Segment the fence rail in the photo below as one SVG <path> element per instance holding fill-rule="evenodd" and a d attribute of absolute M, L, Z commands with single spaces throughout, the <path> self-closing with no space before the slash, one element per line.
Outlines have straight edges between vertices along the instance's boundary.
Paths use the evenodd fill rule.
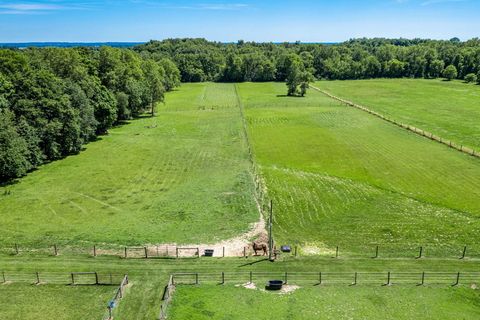
<path fill-rule="evenodd" d="M 356 285 L 360 284 L 375 285 L 415 285 L 419 286 L 424 285 L 445 285 L 456 286 L 464 284 L 469 285 L 480 282 L 480 272 L 398 272 L 394 271 L 376 272 L 322 272 L 232 272 L 210 273 L 173 273 L 170 280 L 173 285 L 225 284 L 235 284 L 262 283 L 266 284 L 270 280 L 282 280 L 284 284 L 309 285 Z"/>
<path fill-rule="evenodd" d="M 123 299 L 125 292 L 126 287 L 129 283 L 128 275 L 124 275 L 124 276 L 113 298 L 109 301 L 107 306 L 107 310 L 102 318 L 102 320 L 109 320 L 113 319 L 114 311 L 118 305 L 121 299 Z"/>
<path fill-rule="evenodd" d="M 312 88 L 333 99 L 352 107 L 362 110 L 379 118 L 400 127 L 427 138 L 445 145 L 449 147 L 464 153 L 475 157 L 480 158 L 480 152 L 471 148 L 466 147 L 458 144 L 450 140 L 444 139 L 431 133 L 407 124 L 402 123 L 395 120 L 375 111 L 369 109 L 369 108 L 356 104 L 352 102 L 336 96 L 328 92 L 311 85 Z"/>
<path fill-rule="evenodd" d="M 167 310 L 173 296 L 173 294 L 175 290 L 175 286 L 173 278 L 173 275 L 170 275 L 169 281 L 167 285 L 165 287 L 163 295 L 162 300 L 161 308 L 160 309 L 159 320 L 163 320 L 167 319 Z"/>
<path fill-rule="evenodd" d="M 381 259 L 398 258 L 412 259 L 429 258 L 460 259 L 480 259 L 480 245 L 467 245 L 455 247 L 448 245 L 424 245 L 401 244 L 387 243 L 389 244 L 353 245 L 335 246 L 328 250 L 324 249 L 318 252 L 312 252 L 312 248 L 305 248 L 301 245 L 292 245 L 290 253 L 283 253 L 277 250 L 276 252 L 280 257 L 291 256 L 317 256 L 339 258 L 377 258 Z M 114 249 L 104 249 L 94 246 L 91 249 L 87 248 L 78 248 L 55 246 L 55 252 L 50 248 L 29 248 L 16 244 L 8 248 L 0 248 L 0 253 L 12 255 L 31 254 L 58 256 L 63 254 L 91 256 L 115 256 L 127 259 L 173 258 L 202 258 L 205 250 L 209 248 L 208 246 L 188 247 L 169 245 L 141 247 L 125 247 Z M 228 247 L 216 247 L 213 257 L 219 258 L 227 256 L 225 252 L 231 256 L 240 257 L 247 257 L 253 255 L 253 251 L 251 247 L 246 247 L 241 252 L 238 250 L 230 251 Z"/>
<path fill-rule="evenodd" d="M 40 284 L 49 284 L 72 285 L 116 285 L 121 282 L 124 276 L 119 274 L 111 273 L 87 272 L 45 272 L 41 271 L 33 272 L 14 272 L 0 271 L 0 283 L 17 283 Z"/>

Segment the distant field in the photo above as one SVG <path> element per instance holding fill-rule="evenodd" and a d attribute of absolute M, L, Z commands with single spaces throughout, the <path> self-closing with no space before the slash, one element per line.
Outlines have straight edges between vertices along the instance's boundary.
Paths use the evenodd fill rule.
<path fill-rule="evenodd" d="M 411 79 L 376 79 L 374 80 L 339 81 L 319 81 L 315 85 L 335 95 L 364 106 L 393 118 L 398 121 L 412 125 L 459 144 L 480 150 L 480 99 L 480 85 L 466 84 L 460 81 L 454 81 Z"/>
<path fill-rule="evenodd" d="M 14 284 L 0 285 L 0 319 L 5 320 L 15 320 L 19 319 L 26 320 L 49 319 L 65 320 L 92 319 L 101 319 L 105 312 L 108 301 L 113 297 L 115 291 L 115 287 L 105 286 L 77 286 L 53 285 Z"/>
<path fill-rule="evenodd" d="M 296 319 L 300 320 L 319 319 L 392 319 L 399 320 L 422 319 L 434 320 L 438 319 L 451 320 L 461 319 L 470 320 L 478 319 L 480 308 L 477 302 L 480 297 L 479 291 L 468 288 L 388 287 L 304 287 L 293 293 L 282 295 L 237 287 L 229 286 L 202 286 L 197 287 L 189 286 L 177 286 L 169 315 L 171 320 L 188 319 L 236 319 L 240 320 L 267 319 L 289 320 Z"/>
<path fill-rule="evenodd" d="M 212 242 L 234 236 L 248 229 L 250 224 L 258 219 L 252 192 L 253 185 L 249 172 L 250 166 L 242 129 L 242 124 L 233 84 L 185 84 L 178 90 L 167 95 L 165 105 L 161 105 L 155 118 L 146 117 L 114 129 L 99 141 L 89 144 L 85 152 L 44 166 L 14 184 L 0 188 L 0 246 L 11 246 L 16 242 L 24 246 L 49 246 L 54 243 L 82 246 L 90 246 L 95 243 L 104 245 L 138 245 L 150 243 L 193 243 Z"/>
<path fill-rule="evenodd" d="M 244 106 L 256 160 L 261 169 L 269 195 L 274 200 L 275 216 L 274 235 L 277 243 L 300 243 L 311 252 L 331 254 L 337 244 L 349 252 L 360 253 L 376 244 L 387 244 L 398 247 L 393 250 L 396 255 L 409 254 L 404 249 L 422 245 L 440 248 L 440 253 L 457 252 L 466 244 L 474 244 L 480 229 L 480 161 L 396 127 L 359 110 L 342 106 L 320 93 L 311 90 L 305 98 L 284 97 L 285 85 L 280 83 L 252 84 L 245 83 L 238 86 Z"/>

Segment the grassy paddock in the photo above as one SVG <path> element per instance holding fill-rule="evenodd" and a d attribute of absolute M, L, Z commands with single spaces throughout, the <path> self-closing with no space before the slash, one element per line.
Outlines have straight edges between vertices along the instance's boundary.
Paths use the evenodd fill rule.
<path fill-rule="evenodd" d="M 349 287 L 303 287 L 292 293 L 283 295 L 274 293 L 231 286 L 180 286 L 176 289 L 169 313 L 170 319 L 322 319 L 387 319 L 406 320 L 418 318 L 435 320 L 440 319 L 477 319 L 480 310 L 480 306 L 476 302 L 480 297 L 479 291 L 467 287 L 457 288 L 443 288 L 421 287 L 412 288 L 398 287 L 365 287 L 361 286 Z"/>
<path fill-rule="evenodd" d="M 419 275 L 422 271 L 433 272 L 444 272 L 452 276 L 443 285 L 433 287 L 443 290 L 453 283 L 455 272 L 475 273 L 479 270 L 479 260 L 439 259 L 350 259 L 341 257 L 337 259 L 322 257 L 288 257 L 284 256 L 274 263 L 255 258 L 250 258 L 176 259 L 157 260 L 153 259 L 122 259 L 105 256 L 94 258 L 64 255 L 57 257 L 48 257 L 29 254 L 18 256 L 1 256 L 0 270 L 5 272 L 8 279 L 12 273 L 17 275 L 24 274 L 24 278 L 34 280 L 34 274 L 38 271 L 41 276 L 44 272 L 67 273 L 74 271 L 96 271 L 103 275 L 111 273 L 120 275 L 128 273 L 130 284 L 126 296 L 121 302 L 116 312 L 117 318 L 128 319 L 155 319 L 159 313 L 163 289 L 168 280 L 170 274 L 180 272 L 216 273 L 220 280 L 220 272 L 226 272 L 227 284 L 248 283 L 248 274 L 251 270 L 255 273 L 269 272 L 281 276 L 285 271 L 292 272 L 322 272 L 331 273 L 335 272 L 350 273 L 351 279 L 334 285 L 340 292 L 343 288 L 350 289 L 349 284 L 355 272 L 371 272 L 384 274 L 374 287 L 381 287 L 381 282 L 385 281 L 385 274 L 390 270 L 393 274 L 393 288 L 397 287 L 396 272 L 412 272 Z M 231 282 L 232 275 L 243 274 L 243 280 Z M 43 287 L 28 284 L 21 287 L 35 289 Z M 359 287 L 363 285 L 362 275 L 359 277 Z M 413 282 L 404 286 L 417 288 Z M 305 287 L 314 283 L 309 281 L 304 283 Z M 291 277 L 292 284 L 296 282 L 297 278 Z M 204 277 L 200 276 L 201 283 L 204 283 Z M 411 293 L 414 297 L 417 292 L 412 290 Z M 115 287 L 110 287 L 113 295 Z M 60 287 L 70 289 L 69 285 Z M 6 287 L 18 284 L 14 282 Z M 40 319 L 52 319 L 49 317 L 44 317 Z M 102 307 L 105 302 L 99 301 Z M 462 286 L 470 282 L 464 281 Z M 54 299 L 62 299 L 61 295 Z M 427 274 L 427 286 L 429 277 Z M 109 294 L 106 300 L 111 298 Z"/>
<path fill-rule="evenodd" d="M 99 141 L 89 144 L 85 152 L 44 166 L 16 183 L 0 188 L 0 246 L 12 247 L 15 242 L 23 246 L 49 247 L 53 244 L 91 247 L 95 242 L 101 246 L 126 245 L 138 245 L 158 243 L 196 243 L 213 242 L 235 236 L 249 229 L 249 224 L 257 220 L 258 216 L 253 199 L 253 184 L 249 173 L 250 167 L 239 110 L 233 84 L 202 83 L 198 84 L 185 84 L 178 90 L 167 95 L 167 103 L 160 106 L 156 116 L 139 119 L 112 130 Z"/>
<path fill-rule="evenodd" d="M 463 145 L 480 151 L 480 126 L 478 122 L 480 118 L 480 110 L 478 102 L 480 98 L 480 86 L 467 84 L 461 81 L 426 80 L 420 79 L 375 79 L 373 80 L 338 81 L 318 81 L 316 86 L 338 96 L 369 108 L 397 120 L 433 133 L 445 139 L 451 140 L 459 145 Z"/>
<path fill-rule="evenodd" d="M 357 109 L 343 107 L 331 99 L 313 90 L 304 98 L 284 97 L 285 85 L 280 83 L 252 84 L 246 82 L 238 87 L 244 105 L 255 156 L 263 175 L 268 193 L 275 203 L 275 218 L 274 233 L 277 243 L 300 243 L 305 253 L 332 255 L 338 245 L 353 254 L 364 254 L 377 244 L 390 246 L 391 252 L 397 255 L 409 255 L 421 245 L 436 247 L 436 254 L 449 256 L 454 252 L 460 252 L 465 244 L 473 244 L 480 229 L 480 164 L 478 160 L 403 130 Z"/>
<path fill-rule="evenodd" d="M 72 320 L 81 319 L 101 319 L 106 310 L 107 303 L 111 299 L 115 292 L 115 288 L 108 286 L 77 286 L 55 285 L 37 285 L 13 283 L 0 285 L 0 319 L 7 320 L 25 319 L 23 320 L 46 319 Z"/>

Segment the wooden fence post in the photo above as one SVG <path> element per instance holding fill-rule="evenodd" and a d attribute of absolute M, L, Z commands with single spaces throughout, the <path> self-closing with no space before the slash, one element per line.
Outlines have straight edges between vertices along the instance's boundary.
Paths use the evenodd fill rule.
<path fill-rule="evenodd" d="M 254 272 L 250 271 L 249 276 L 249 283 L 252 284 L 253 282 L 253 273 Z"/>
<path fill-rule="evenodd" d="M 335 258 L 338 258 L 339 254 L 339 248 L 337 245 L 336 249 L 336 253 Z"/>
<path fill-rule="evenodd" d="M 375 252 L 375 256 L 372 258 L 378 258 L 379 254 L 379 247 L 377 244 Z"/>
<path fill-rule="evenodd" d="M 96 257 L 96 247 L 94 244 L 93 249 L 93 256 Z"/>
<path fill-rule="evenodd" d="M 147 259 L 148 257 L 148 252 L 147 247 L 144 247 L 145 258 Z"/>
<path fill-rule="evenodd" d="M 178 260 L 179 256 L 179 251 L 177 246 L 176 248 L 176 257 Z"/>
<path fill-rule="evenodd" d="M 74 285 L 75 284 L 74 279 L 74 273 L 71 273 L 71 284 Z"/>
<path fill-rule="evenodd" d="M 418 285 L 423 286 L 425 282 L 425 272 L 422 272 L 421 281 L 422 282 Z"/>
<path fill-rule="evenodd" d="M 357 282 L 358 274 L 359 273 L 355 272 L 354 277 L 354 283 L 353 281 L 352 285 L 357 285 Z"/>
<path fill-rule="evenodd" d="M 199 283 L 198 273 L 195 274 L 195 280 L 197 286 Z"/>
<path fill-rule="evenodd" d="M 297 256 L 297 246 L 295 246 L 295 251 L 294 254 L 296 258 Z"/>
<path fill-rule="evenodd" d="M 460 281 L 460 272 L 457 273 L 456 282 L 452 285 L 455 286 L 459 285 Z"/>
<path fill-rule="evenodd" d="M 222 282 L 221 283 L 222 285 L 225 284 L 225 275 L 223 271 L 222 274 Z"/>
<path fill-rule="evenodd" d="M 54 255 L 57 256 L 58 254 L 57 248 L 56 244 L 53 245 L 54 249 Z"/>
<path fill-rule="evenodd" d="M 99 283 L 99 279 L 98 274 L 99 273 L 95 272 L 95 284 L 98 285 Z"/>
<path fill-rule="evenodd" d="M 127 247 L 125 247 L 124 250 L 124 258 L 127 258 Z"/>
<path fill-rule="evenodd" d="M 419 259 L 423 257 L 423 246 L 420 246 L 418 258 L 417 256 L 416 259 Z"/>
<path fill-rule="evenodd" d="M 40 283 L 39 274 L 40 273 L 36 272 L 36 284 L 38 285 Z"/>
<path fill-rule="evenodd" d="M 222 256 L 223 257 L 225 257 L 225 247 L 223 247 Z"/>
<path fill-rule="evenodd" d="M 460 258 L 460 259 L 464 259 L 466 257 L 467 247 L 468 246 L 464 246 L 463 250 L 462 255 Z"/>
<path fill-rule="evenodd" d="M 19 244 L 15 243 L 15 251 L 17 255 L 19 254 L 19 250 L 18 245 Z"/>
<path fill-rule="evenodd" d="M 323 284 L 322 283 L 322 272 L 319 272 L 319 285 Z"/>
<path fill-rule="evenodd" d="M 6 278 L 5 273 L 3 270 L 2 273 L 3 283 L 5 283 L 6 282 Z"/>
<path fill-rule="evenodd" d="M 387 275 L 387 283 L 384 285 L 389 286 L 391 285 L 391 272 L 389 271 Z"/>
<path fill-rule="evenodd" d="M 285 277 L 284 275 L 285 279 L 285 280 L 284 284 L 288 284 L 288 274 L 289 273 L 285 272 Z"/>

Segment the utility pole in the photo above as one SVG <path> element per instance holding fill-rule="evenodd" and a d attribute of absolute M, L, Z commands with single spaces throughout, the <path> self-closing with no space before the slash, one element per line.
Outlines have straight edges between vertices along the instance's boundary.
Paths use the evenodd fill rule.
<path fill-rule="evenodd" d="M 270 204 L 270 209 L 269 226 L 268 224 L 269 232 L 269 259 L 270 261 L 274 261 L 273 250 L 273 237 L 272 233 L 273 215 L 273 202 L 271 199 Z"/>

